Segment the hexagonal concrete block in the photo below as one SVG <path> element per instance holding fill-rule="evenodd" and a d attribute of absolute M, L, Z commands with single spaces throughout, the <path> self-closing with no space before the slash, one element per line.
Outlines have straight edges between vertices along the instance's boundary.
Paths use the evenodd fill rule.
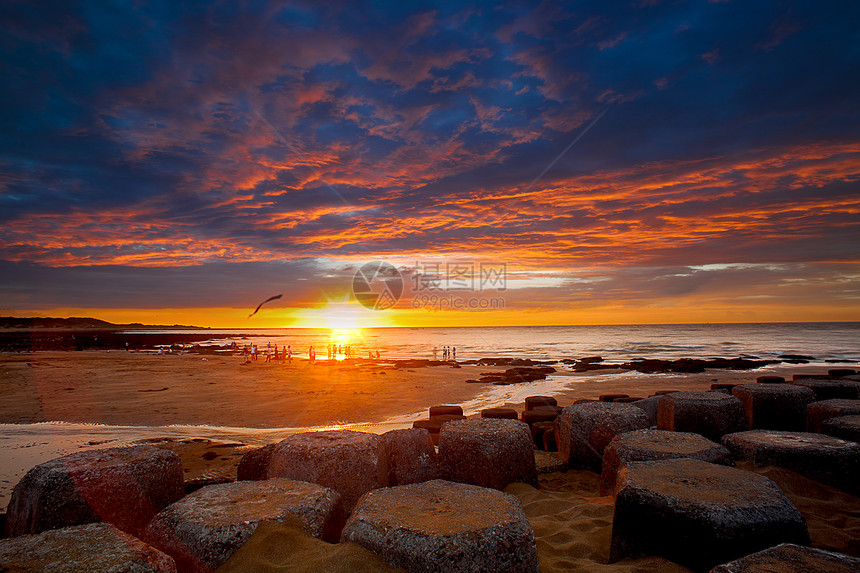
<path fill-rule="evenodd" d="M 704 571 L 713 566 L 783 542 L 809 544 L 809 536 L 803 517 L 776 484 L 764 476 L 734 468 L 691 459 L 629 463 L 619 474 L 610 548 L 610 561 L 648 555 L 658 555 L 697 571 Z"/>
<path fill-rule="evenodd" d="M 340 505 L 340 496 L 334 490 L 315 484 L 280 478 L 258 481 L 243 481 L 204 487 L 162 510 L 151 522 L 144 533 L 144 539 L 152 545 L 173 557 L 181 571 L 193 573 L 208 573 L 215 570 L 229 559 L 253 533 L 260 522 L 266 520 L 284 521 L 296 516 L 300 519 L 306 531 L 313 536 L 336 540 L 343 524 L 343 515 Z"/>
<path fill-rule="evenodd" d="M 617 435 L 610 443 L 604 453 L 601 478 L 601 495 L 615 495 L 616 474 L 627 464 L 633 462 L 685 458 L 690 458 L 723 465 L 734 466 L 734 461 L 728 449 L 698 434 L 647 429 L 628 432 Z"/>
<path fill-rule="evenodd" d="M 67 573 L 175 573 L 177 569 L 174 560 L 166 554 L 130 535 L 106 523 L 91 523 L 83 525 L 50 530 L 37 534 L 31 534 L 0 540 L 0 571 L 22 573 L 62 572 Z"/>
<path fill-rule="evenodd" d="M 792 544 L 784 543 L 713 568 L 710 573 L 810 573 L 814 572 L 827 573 L 855 573 L 860 570 L 860 559 L 839 553 Z"/>
<path fill-rule="evenodd" d="M 29 470 L 14 488 L 7 512 L 6 535 L 13 536 L 80 524 L 105 521 L 133 535 L 138 535 L 157 512 L 184 495 L 182 465 L 178 455 L 168 450 L 146 445 L 124 448 L 114 448 L 78 452 L 42 463 Z"/>
<path fill-rule="evenodd" d="M 380 456 L 386 457 L 388 470 L 387 486 L 404 485 L 432 480 L 439 477 L 438 457 L 433 442 L 429 433 L 426 429 L 417 428 L 393 430 L 380 435 Z"/>
<path fill-rule="evenodd" d="M 444 479 L 486 487 L 502 489 L 512 482 L 522 482 L 537 486 L 532 438 L 527 424 L 517 420 L 486 418 L 477 418 L 450 422 L 443 427 L 440 434 L 439 453 L 440 474 Z"/>
<path fill-rule="evenodd" d="M 645 411 L 635 405 L 619 403 L 587 402 L 565 407 L 558 419 L 558 449 L 571 468 L 582 468 L 600 472 L 604 450 L 613 438 L 620 433 L 647 428 L 648 423 Z"/>
<path fill-rule="evenodd" d="M 767 429 L 797 431 L 803 431 L 806 426 L 806 407 L 815 400 L 815 394 L 811 389 L 795 385 L 780 383 L 758 383 L 752 384 L 737 385 L 732 390 L 732 395 L 740 399 L 743 404 L 749 429 Z"/>
<path fill-rule="evenodd" d="M 736 397 L 717 392 L 677 392 L 661 396 L 658 407 L 658 429 L 697 433 L 713 441 L 719 441 L 723 435 L 748 429 L 745 410 L 742 402 Z"/>
<path fill-rule="evenodd" d="M 824 421 L 821 425 L 822 433 L 842 439 L 856 442 L 860 442 L 860 415 L 850 415 L 831 418 Z"/>
<path fill-rule="evenodd" d="M 360 496 L 373 488 L 388 486 L 387 457 L 379 455 L 379 437 L 375 434 L 345 430 L 312 432 L 295 434 L 278 443 L 273 451 L 267 474 L 269 478 L 280 477 L 315 483 L 331 488 L 341 494 L 343 505 L 348 514 Z"/>
<path fill-rule="evenodd" d="M 514 496 L 492 489 L 441 480 L 436 480 L 417 484 L 381 489 L 370 492 L 363 497 L 345 526 L 341 540 L 357 543 L 379 555 L 387 562 L 413 572 L 534 572 L 538 571 L 538 559 L 534 534 L 520 503 Z"/>
<path fill-rule="evenodd" d="M 735 458 L 748 461 L 757 467 L 768 465 L 782 466 L 809 477 L 848 491 L 857 490 L 860 473 L 860 444 L 821 434 L 764 430 L 753 430 L 725 436 L 722 443 L 730 450 Z"/>
<path fill-rule="evenodd" d="M 860 400 L 842 399 L 832 399 L 813 402 L 807 406 L 806 417 L 806 430 L 810 432 L 821 433 L 824 421 L 832 418 L 853 415 L 860 415 Z"/>

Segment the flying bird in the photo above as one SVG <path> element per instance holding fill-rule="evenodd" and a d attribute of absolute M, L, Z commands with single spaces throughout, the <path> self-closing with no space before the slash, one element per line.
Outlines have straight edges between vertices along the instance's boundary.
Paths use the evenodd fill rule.
<path fill-rule="evenodd" d="M 248 318 L 250 318 L 258 312 L 263 305 L 269 302 L 274 300 L 279 299 L 283 296 L 282 294 L 278 294 L 267 299 L 260 303 L 254 311 L 250 314 L 249 314 Z"/>

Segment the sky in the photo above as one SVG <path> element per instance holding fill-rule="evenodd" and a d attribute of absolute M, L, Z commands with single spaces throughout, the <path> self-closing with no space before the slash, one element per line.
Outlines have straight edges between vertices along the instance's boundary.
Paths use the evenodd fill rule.
<path fill-rule="evenodd" d="M 6 0 L 0 7 L 0 94 L 0 314 L 18 316 L 91 316 L 113 321 L 222 327 L 600 324 L 860 320 L 860 4 L 850 1 L 691 1 L 675 0 L 503 2 L 30 1 Z M 366 278 L 359 288 L 391 295 L 393 280 L 402 285 L 394 304 L 362 306 L 355 296 L 358 270 L 383 260 L 396 271 Z M 282 294 L 249 317 L 260 301 Z"/>

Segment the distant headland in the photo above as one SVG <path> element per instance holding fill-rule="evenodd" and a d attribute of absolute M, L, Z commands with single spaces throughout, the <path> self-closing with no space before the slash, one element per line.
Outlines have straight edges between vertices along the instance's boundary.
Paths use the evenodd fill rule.
<path fill-rule="evenodd" d="M 139 323 L 117 324 L 94 318 L 86 317 L 54 318 L 48 317 L 0 317 L 0 329 L 38 330 L 43 329 L 84 330 L 150 329 L 205 329 L 205 327 L 186 325 L 146 325 Z"/>

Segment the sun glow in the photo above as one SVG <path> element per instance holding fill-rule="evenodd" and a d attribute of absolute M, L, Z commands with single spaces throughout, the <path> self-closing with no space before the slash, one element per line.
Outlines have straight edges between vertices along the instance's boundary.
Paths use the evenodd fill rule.
<path fill-rule="evenodd" d="M 298 310 L 292 314 L 296 321 L 295 327 L 308 328 L 327 328 L 333 331 L 353 331 L 363 328 L 383 327 L 392 325 L 390 315 L 383 311 L 368 309 L 353 301 L 347 300 L 333 300 L 329 299 L 326 305 L 320 308 L 308 308 Z"/>

